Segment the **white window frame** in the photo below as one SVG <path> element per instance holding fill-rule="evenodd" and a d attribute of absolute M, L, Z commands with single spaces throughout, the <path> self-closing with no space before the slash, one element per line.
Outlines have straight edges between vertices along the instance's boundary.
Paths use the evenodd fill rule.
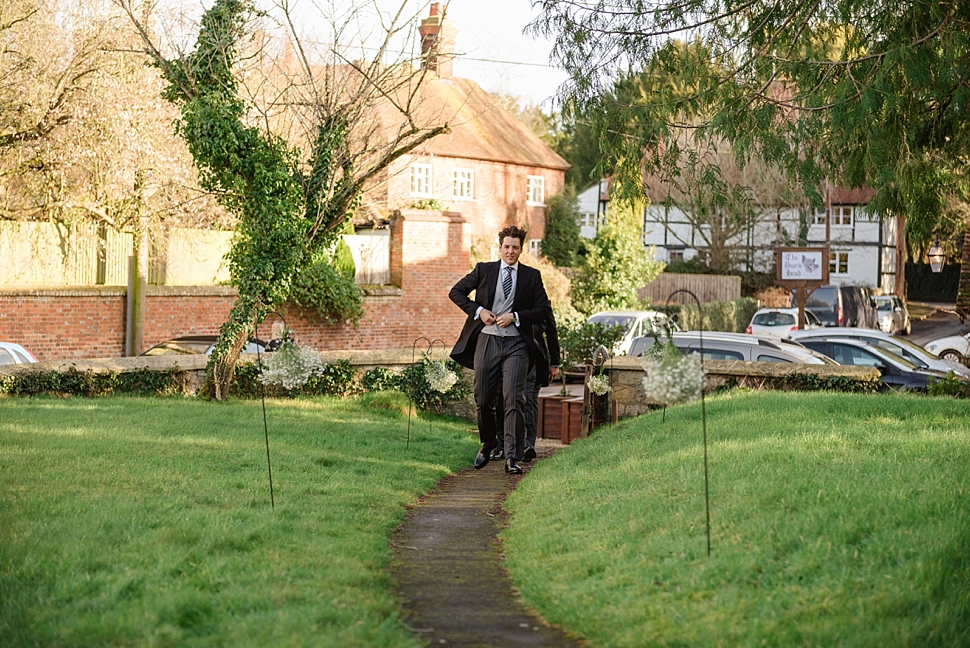
<path fill-rule="evenodd" d="M 414 197 L 421 197 L 428 198 L 433 197 L 433 170 L 431 164 L 423 163 L 412 163 L 410 166 L 411 171 L 410 184 L 410 195 Z"/>
<path fill-rule="evenodd" d="M 830 251 L 829 266 L 829 272 L 830 276 L 845 276 L 849 274 L 849 251 L 834 250 Z M 844 266 L 844 272 L 839 271 L 840 266 Z"/>
<path fill-rule="evenodd" d="M 541 247 L 542 239 L 537 239 L 529 238 L 529 252 L 534 256 L 539 256 L 541 253 Z"/>
<path fill-rule="evenodd" d="M 588 227 L 596 229 L 597 225 L 597 214 L 593 213 L 580 213 L 580 227 Z"/>
<path fill-rule="evenodd" d="M 453 198 L 456 200 L 474 200 L 474 170 L 469 168 L 455 167 L 453 171 Z"/>
<path fill-rule="evenodd" d="M 850 205 L 831 205 L 832 217 L 832 227 L 852 227 L 854 224 L 856 207 Z M 824 208 L 815 211 L 813 221 L 813 225 L 825 225 L 826 219 L 826 213 Z"/>
<path fill-rule="evenodd" d="M 526 204 L 532 206 L 544 206 L 544 176 L 527 175 L 527 199 Z"/>

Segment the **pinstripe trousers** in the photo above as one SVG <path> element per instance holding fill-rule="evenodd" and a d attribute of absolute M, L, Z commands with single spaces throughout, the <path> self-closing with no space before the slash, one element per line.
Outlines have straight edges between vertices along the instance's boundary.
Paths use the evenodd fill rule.
<path fill-rule="evenodd" d="M 501 427 L 504 436 L 502 440 L 507 458 L 521 459 L 525 432 L 524 417 L 526 402 L 526 381 L 529 365 L 528 349 L 525 340 L 520 336 L 502 336 L 479 334 L 474 358 L 475 380 L 474 391 L 477 413 L 477 421 L 481 441 L 486 444 L 495 441 L 497 428 L 496 410 L 505 412 Z"/>

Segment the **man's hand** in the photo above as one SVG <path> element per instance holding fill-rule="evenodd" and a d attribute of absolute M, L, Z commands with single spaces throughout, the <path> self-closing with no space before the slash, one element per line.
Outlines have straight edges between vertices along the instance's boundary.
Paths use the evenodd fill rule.
<path fill-rule="evenodd" d="M 495 321 L 498 325 L 504 328 L 514 324 L 515 320 L 514 314 L 510 313 L 506 313 L 499 316 Z"/>
<path fill-rule="evenodd" d="M 560 372 L 560 368 L 558 367 L 550 367 L 550 376 L 552 381 L 556 380 L 558 377 Z"/>
<path fill-rule="evenodd" d="M 485 325 L 490 325 L 496 322 L 496 317 L 494 313 L 487 309 L 483 309 L 478 316 Z"/>

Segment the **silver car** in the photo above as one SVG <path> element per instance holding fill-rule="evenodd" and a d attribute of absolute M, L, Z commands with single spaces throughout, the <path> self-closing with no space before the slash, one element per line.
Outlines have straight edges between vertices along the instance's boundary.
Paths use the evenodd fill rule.
<path fill-rule="evenodd" d="M 832 340 L 847 339 L 860 341 L 875 347 L 881 348 L 905 359 L 921 369 L 928 369 L 945 373 L 952 372 L 959 377 L 970 381 L 970 370 L 958 362 L 938 357 L 910 341 L 878 330 L 858 328 L 827 328 L 818 330 L 793 332 L 791 338 L 796 341 L 806 342 L 815 339 L 827 339 Z"/>
<path fill-rule="evenodd" d="M 685 353 L 693 353 L 700 354 L 703 345 L 703 359 L 708 360 L 736 360 L 766 362 L 816 364 L 837 364 L 825 355 L 807 348 L 800 344 L 776 337 L 714 331 L 710 332 L 687 331 L 672 333 L 672 343 Z M 632 341 L 630 356 L 642 356 L 655 342 L 655 336 L 643 336 Z"/>
<path fill-rule="evenodd" d="M 908 310 L 904 302 L 896 295 L 874 296 L 877 312 L 877 317 L 880 330 L 893 335 L 900 333 L 904 335 L 910 335 L 912 328 Z"/>

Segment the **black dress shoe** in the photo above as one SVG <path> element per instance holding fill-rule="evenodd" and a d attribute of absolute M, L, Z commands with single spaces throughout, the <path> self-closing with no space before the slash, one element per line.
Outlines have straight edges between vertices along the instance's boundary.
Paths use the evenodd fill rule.
<path fill-rule="evenodd" d="M 501 460 L 505 458 L 504 447 L 500 445 L 497 445 L 491 454 L 491 460 Z"/>
<path fill-rule="evenodd" d="M 508 459 L 506 463 L 505 470 L 506 474 L 523 474 L 522 468 L 518 465 L 514 459 Z"/>
<path fill-rule="evenodd" d="M 527 463 L 531 462 L 536 459 L 536 452 L 534 448 L 535 447 L 527 446 L 524 451 L 523 454 L 522 462 Z"/>
<path fill-rule="evenodd" d="M 496 446 L 498 442 L 487 442 L 482 445 L 481 449 L 476 457 L 474 463 L 474 469 L 482 469 L 490 460 L 492 451 Z"/>

